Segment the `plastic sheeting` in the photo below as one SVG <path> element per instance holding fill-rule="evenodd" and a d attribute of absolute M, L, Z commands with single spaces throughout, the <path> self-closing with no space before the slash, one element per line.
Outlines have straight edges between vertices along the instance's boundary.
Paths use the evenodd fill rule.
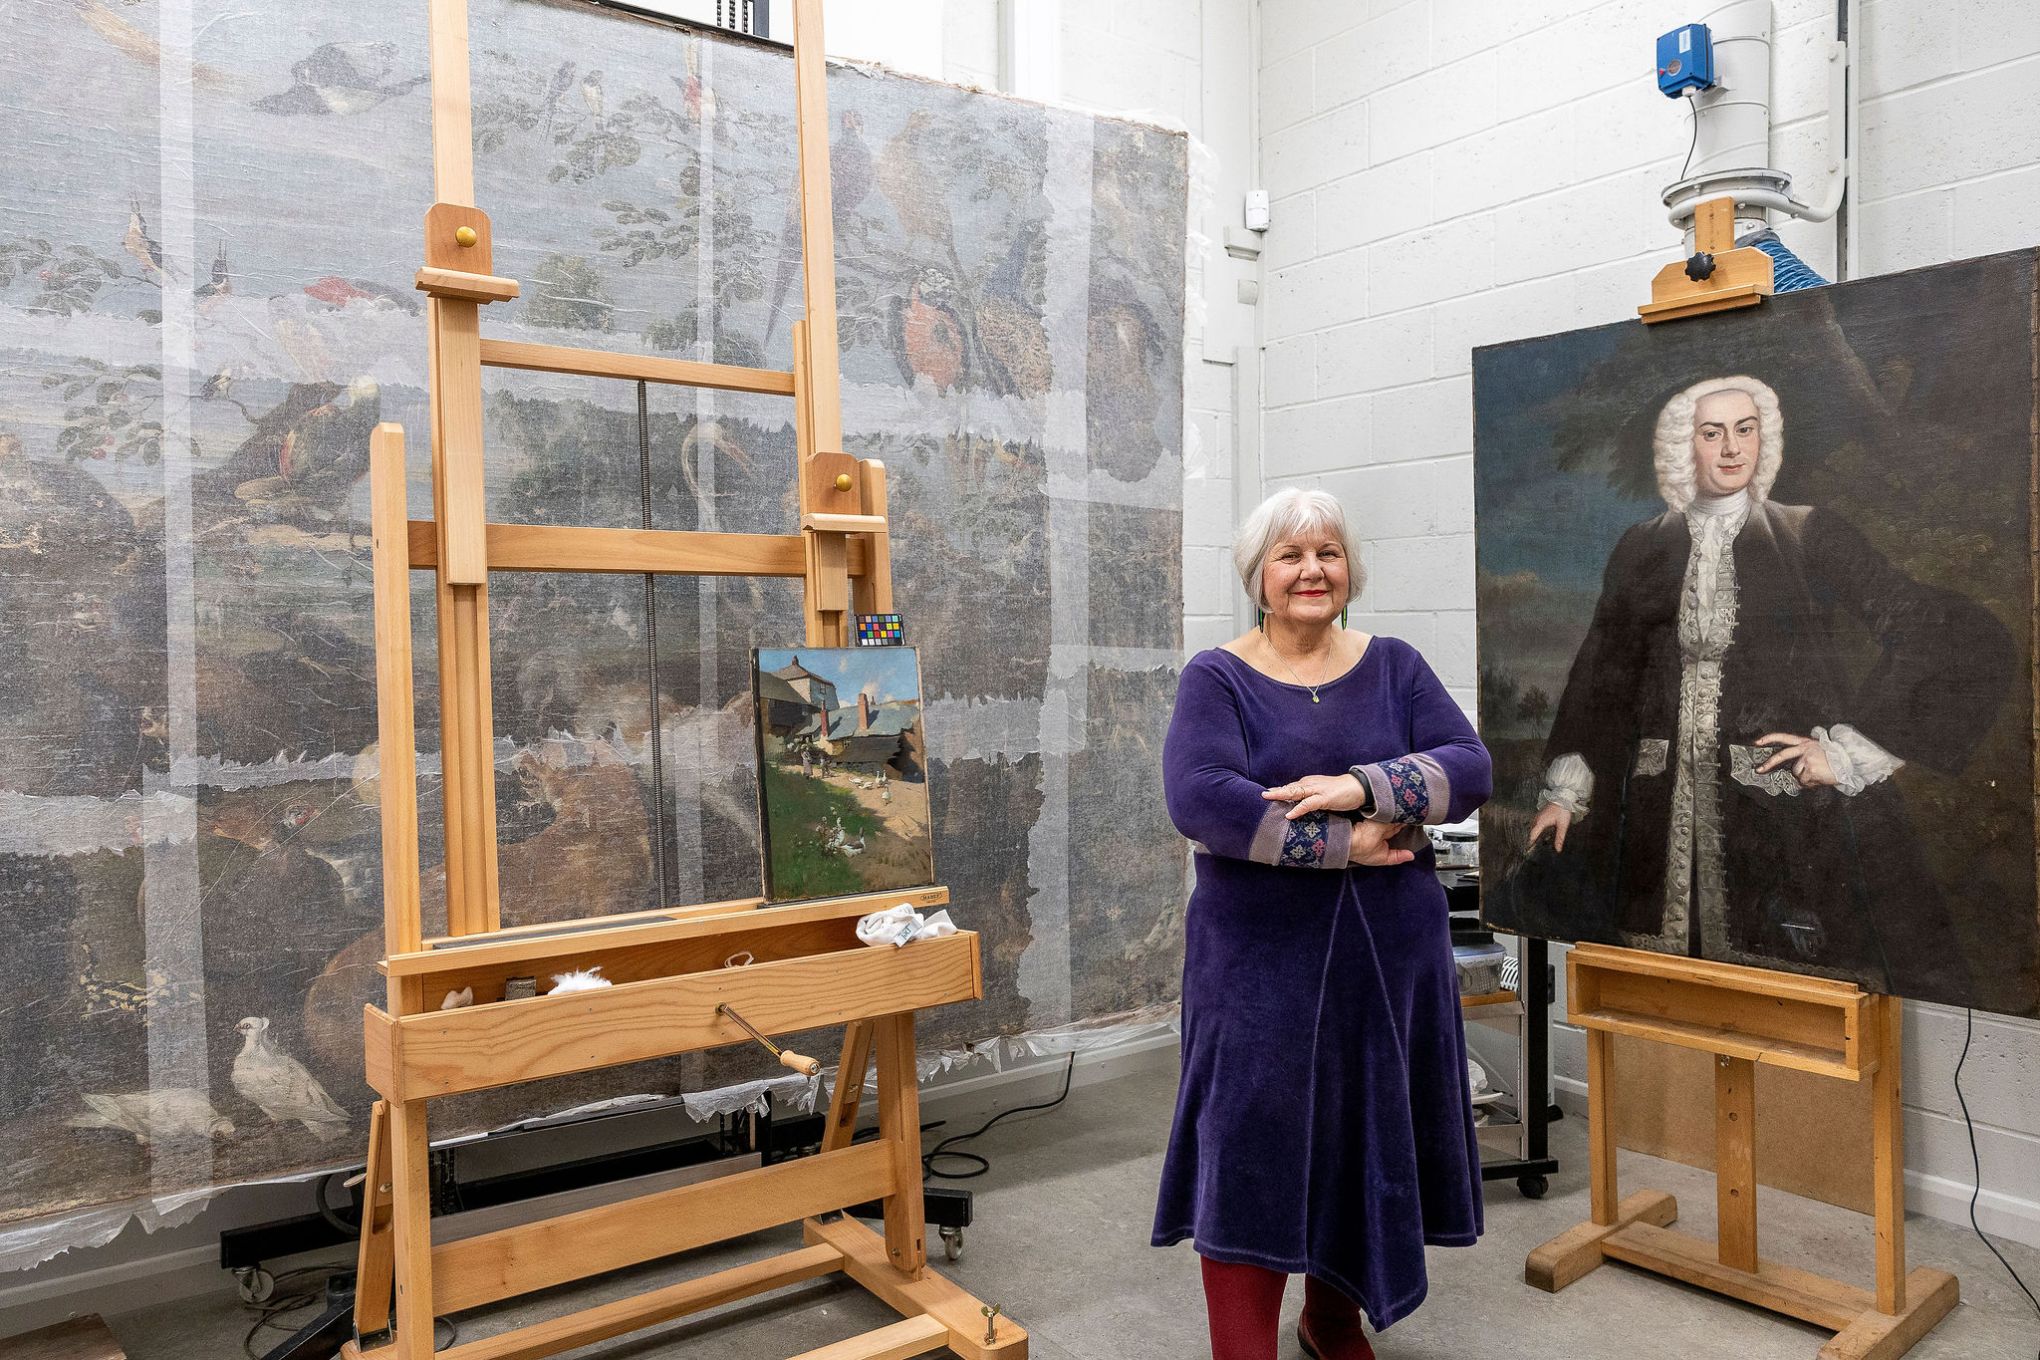
<path fill-rule="evenodd" d="M 377 420 L 402 422 L 412 458 L 412 514 L 429 514 L 418 221 L 431 196 L 421 0 L 324 7 L 189 0 L 28 0 L 0 65 L 0 97 L 20 173 L 0 212 L 0 583 L 0 832 L 0 1268 L 192 1210 L 219 1187 L 306 1176 L 364 1155 L 359 1006 L 379 991 L 381 899 L 364 449 Z M 845 427 L 851 451 L 889 465 L 898 602 L 923 661 L 938 875 L 985 946 L 985 1002 L 928 1016 L 921 1037 L 937 1066 L 1000 1062 L 984 1037 L 1050 1029 L 1171 999 L 1181 968 L 1181 866 L 1154 788 L 1179 649 L 1187 148 L 1183 135 L 875 72 L 831 72 Z M 497 271 L 524 282 L 521 299 L 488 309 L 490 335 L 783 368 L 798 300 L 790 65 L 784 54 L 558 3 L 474 0 L 472 27 L 478 201 L 493 215 Z M 798 594 L 775 581 L 516 578 L 491 589 L 501 878 L 506 922 L 558 919 L 755 893 L 758 861 L 747 651 L 798 636 Z M 785 402 L 717 392 L 649 392 L 586 378 L 491 372 L 484 397 L 491 519 L 783 533 L 793 434 Z M 632 1098 L 772 1088 L 752 1054 L 734 1050 L 445 1103 L 435 1139 Z M 422 581 L 415 613 L 426 902 L 440 902 L 432 607 Z M 345 1128 L 251 1101 L 235 1074 L 297 1063 L 349 1113 Z"/>

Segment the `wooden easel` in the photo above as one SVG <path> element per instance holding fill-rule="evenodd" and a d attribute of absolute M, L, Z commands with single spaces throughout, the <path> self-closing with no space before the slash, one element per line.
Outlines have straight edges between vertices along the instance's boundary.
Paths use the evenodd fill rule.
<path fill-rule="evenodd" d="M 1026 1333 L 926 1266 L 913 1012 L 983 996 L 979 938 L 970 931 L 893 950 L 862 947 L 853 930 L 859 915 L 906 900 L 928 908 L 950 900 L 941 886 L 766 909 L 757 897 L 548 926 L 502 929 L 498 904 L 487 598 L 490 571 L 664 572 L 801 578 L 809 646 L 845 645 L 851 612 L 892 610 L 884 467 L 842 452 L 821 0 L 794 0 L 806 321 L 795 326 L 791 373 L 483 339 L 479 308 L 517 295 L 517 282 L 493 275 L 490 221 L 473 203 L 466 0 L 429 0 L 435 173 L 439 200 L 425 216 L 425 259 L 435 520 L 406 522 L 403 430 L 384 423 L 372 437 L 371 487 L 388 993 L 386 1008 L 365 1008 L 366 1079 L 382 1097 L 373 1110 L 351 1359 L 426 1360 L 433 1352 L 433 1319 L 791 1222 L 804 1221 L 805 1248 L 452 1348 L 448 1360 L 533 1360 L 832 1272 L 843 1272 L 903 1315 L 901 1322 L 809 1353 L 803 1360 L 902 1360 L 947 1346 L 965 1360 L 1025 1360 Z M 744 1022 L 767 1036 L 845 1023 L 843 1054 L 820 1154 L 440 1244 L 431 1240 L 427 1102 L 440 1097 L 749 1041 Z M 795 403 L 800 527 L 796 536 L 488 524 L 484 516 L 481 370 L 487 365 L 790 396 Z M 409 574 L 432 570 L 437 588 L 449 936 L 421 938 Z M 595 992 L 504 999 L 507 980 L 599 964 L 616 986 Z M 865 1072 L 876 1058 L 880 1137 L 852 1143 Z M 883 1237 L 838 1212 L 874 1199 L 884 1203 Z M 442 1013 L 440 998 L 471 985 L 478 1005 Z M 393 1342 L 362 1347 L 394 1323 Z"/>
<path fill-rule="evenodd" d="M 1956 1277 L 1928 1267 L 1905 1271 L 1901 1002 L 1843 982 L 1596 945 L 1579 945 L 1568 959 L 1568 1019 L 1587 1031 L 1591 1218 L 1532 1251 L 1525 1264 L 1528 1283 L 1555 1293 L 1612 1258 L 1836 1331 L 1819 1353 L 1821 1360 L 1888 1360 L 1904 1354 L 1951 1310 L 1959 1297 Z M 1759 1064 L 1872 1084 L 1876 1275 L 1875 1292 L 1760 1259 L 1757 1248 L 1754 1083 Z M 1715 1056 L 1718 1241 L 1714 1244 L 1670 1228 L 1678 1213 L 1674 1196 L 1653 1189 L 1617 1194 L 1612 1045 L 1617 1034 L 1709 1052 Z"/>

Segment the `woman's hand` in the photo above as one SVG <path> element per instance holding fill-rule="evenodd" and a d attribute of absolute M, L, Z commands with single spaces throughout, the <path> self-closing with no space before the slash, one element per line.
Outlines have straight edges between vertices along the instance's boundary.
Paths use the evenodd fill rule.
<path fill-rule="evenodd" d="M 1539 841 L 1548 833 L 1553 834 L 1553 849 L 1555 853 L 1562 852 L 1568 830 L 1573 819 L 1572 813 L 1564 807 L 1557 804 L 1545 804 L 1538 812 L 1533 822 L 1528 840 L 1528 848 L 1534 849 Z"/>
<path fill-rule="evenodd" d="M 1839 781 L 1826 754 L 1819 741 L 1812 737 L 1772 732 L 1759 738 L 1755 745 L 1782 748 L 1758 768 L 1758 773 L 1766 773 L 1788 764 L 1801 788 L 1834 787 Z"/>
<path fill-rule="evenodd" d="M 1388 843 L 1406 829 L 1402 824 L 1369 821 L 1359 821 L 1354 824 L 1348 851 L 1348 865 L 1386 867 L 1408 863 L 1414 859 L 1414 852 L 1393 847 Z"/>
<path fill-rule="evenodd" d="M 1347 812 L 1360 808 L 1365 796 L 1365 790 L 1358 778 L 1350 774 L 1334 776 L 1312 775 L 1286 785 L 1268 789 L 1262 795 L 1264 800 L 1294 803 L 1286 814 L 1287 821 L 1318 811 Z"/>

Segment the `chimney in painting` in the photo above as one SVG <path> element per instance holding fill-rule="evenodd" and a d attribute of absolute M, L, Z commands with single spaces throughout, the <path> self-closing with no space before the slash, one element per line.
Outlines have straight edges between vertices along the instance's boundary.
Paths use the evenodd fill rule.
<path fill-rule="evenodd" d="M 871 717 L 871 700 L 868 692 L 860 692 L 858 696 L 858 714 L 857 733 L 862 736 L 869 732 Z"/>

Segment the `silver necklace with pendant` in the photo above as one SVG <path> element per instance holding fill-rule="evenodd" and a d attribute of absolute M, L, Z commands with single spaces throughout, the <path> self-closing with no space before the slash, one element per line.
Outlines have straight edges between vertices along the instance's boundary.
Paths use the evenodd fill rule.
<path fill-rule="evenodd" d="M 1301 676 L 1279 651 L 1270 640 L 1269 645 L 1270 650 L 1284 666 L 1299 686 L 1304 688 L 1309 692 L 1311 703 L 1320 704 L 1319 689 L 1325 681 L 1321 680 L 1318 685 L 1312 685 L 1302 680 Z"/>

